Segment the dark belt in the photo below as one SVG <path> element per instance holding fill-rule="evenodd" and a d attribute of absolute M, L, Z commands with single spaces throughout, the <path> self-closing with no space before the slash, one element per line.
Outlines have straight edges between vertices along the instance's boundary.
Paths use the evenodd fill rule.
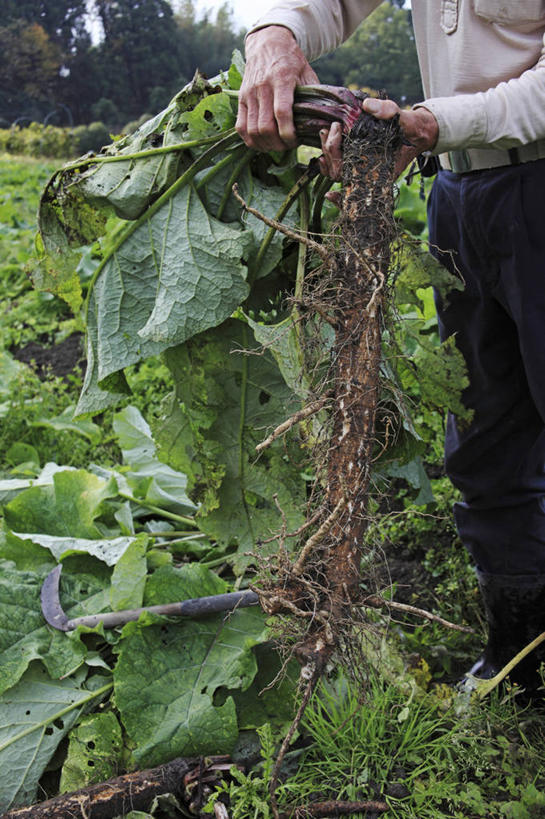
<path fill-rule="evenodd" d="M 545 158 L 545 138 L 526 145 L 506 150 L 499 150 L 494 148 L 458 150 L 445 153 L 439 155 L 439 160 L 442 168 L 458 173 L 464 173 L 477 170 L 520 164 Z"/>

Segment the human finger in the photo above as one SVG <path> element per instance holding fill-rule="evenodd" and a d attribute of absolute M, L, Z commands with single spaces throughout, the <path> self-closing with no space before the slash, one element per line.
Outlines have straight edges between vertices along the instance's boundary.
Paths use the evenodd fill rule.
<path fill-rule="evenodd" d="M 325 195 L 326 199 L 339 209 L 341 208 L 342 200 L 342 195 L 341 191 L 328 191 Z"/>
<path fill-rule="evenodd" d="M 239 111 L 242 107 L 241 123 L 244 124 L 244 131 L 238 129 L 238 122 L 237 125 L 237 130 L 248 146 L 256 150 L 260 150 L 259 141 L 260 141 L 259 122 L 260 109 L 255 90 L 252 90 L 252 93 L 247 95 L 244 103 L 239 100 Z"/>
<path fill-rule="evenodd" d="M 274 114 L 272 89 L 268 85 L 264 84 L 252 88 L 250 92 L 246 94 L 245 99 L 239 102 L 240 119 L 237 119 L 237 131 L 248 146 L 258 151 L 285 150 L 286 147 L 278 135 Z"/>
<path fill-rule="evenodd" d="M 285 140 L 279 130 L 277 118 L 277 105 L 278 93 L 276 87 L 270 84 L 264 84 L 256 88 L 257 104 L 256 133 L 252 134 L 257 147 L 261 151 L 284 150 L 291 145 L 289 140 L 291 136 L 291 143 L 295 144 L 295 133 L 291 115 L 292 103 L 289 93 L 284 94 L 284 101 L 280 108 L 285 117 L 285 130 L 288 134 L 288 142 Z M 289 130 L 289 124 L 291 120 L 293 134 Z"/>
<path fill-rule="evenodd" d="M 325 175 L 333 179 L 337 180 L 341 179 L 342 173 L 342 129 L 340 123 L 334 122 L 329 129 L 322 129 L 320 132 L 320 137 L 323 154 L 323 159 L 320 163 L 321 172 Z"/>
<path fill-rule="evenodd" d="M 274 107 L 273 109 L 276 132 L 285 147 L 294 147 L 297 143 L 295 128 L 293 117 L 293 110 L 294 88 L 284 87 L 282 88 L 275 87 L 274 92 Z"/>
<path fill-rule="evenodd" d="M 235 127 L 238 133 L 245 142 L 248 138 L 247 127 L 247 118 L 248 114 L 247 107 L 246 103 L 239 100 L 238 107 L 237 117 Z"/>

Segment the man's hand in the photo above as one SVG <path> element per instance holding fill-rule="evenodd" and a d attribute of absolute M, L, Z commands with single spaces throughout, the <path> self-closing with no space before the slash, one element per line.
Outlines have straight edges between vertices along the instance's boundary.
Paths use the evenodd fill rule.
<path fill-rule="evenodd" d="M 399 113 L 400 126 L 406 139 L 412 145 L 403 145 L 397 155 L 395 167 L 395 176 L 399 176 L 415 157 L 424 151 L 433 149 L 437 141 L 439 130 L 437 121 L 432 113 L 425 108 L 418 108 L 414 110 L 402 110 L 393 100 L 380 100 L 368 97 L 362 104 L 363 110 L 379 119 L 389 120 Z M 323 174 L 337 180 L 341 178 L 342 164 L 342 134 L 340 124 L 334 123 L 330 129 L 321 132 L 321 136 L 323 155 L 320 159 L 320 169 Z"/>
<path fill-rule="evenodd" d="M 237 131 L 248 146 L 261 151 L 284 150 L 296 146 L 296 138 L 292 110 L 295 85 L 305 85 L 317 83 L 318 79 L 289 29 L 281 26 L 268 26 L 249 35 L 246 41 L 246 66 L 242 85 L 240 90 L 238 116 L 236 126 Z"/>

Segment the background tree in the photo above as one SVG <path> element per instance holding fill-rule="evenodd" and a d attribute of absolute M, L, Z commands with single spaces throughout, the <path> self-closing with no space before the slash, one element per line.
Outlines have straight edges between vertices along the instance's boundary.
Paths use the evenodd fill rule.
<path fill-rule="evenodd" d="M 87 10 L 85 0 L 2 0 L 2 20 L 3 24 L 22 21 L 39 24 L 47 33 L 50 39 L 60 47 L 67 56 L 81 45 L 81 40 L 84 44 L 89 44 L 89 33 L 87 29 Z"/>
<path fill-rule="evenodd" d="M 23 18 L 0 28 L 0 86 L 3 90 L 1 101 L 7 110 L 17 114 L 34 99 L 48 100 L 52 105 L 52 97 L 62 60 L 60 48 L 52 42 L 43 27 L 37 23 L 28 23 Z"/>
<path fill-rule="evenodd" d="M 101 78 L 100 97 L 108 98 L 129 117 L 137 116 L 147 110 L 151 89 L 162 85 L 174 94 L 180 84 L 180 39 L 173 18 L 172 8 L 166 0 L 96 0 L 96 6 L 103 29 L 104 39 L 97 48 L 98 57 L 104 68 Z"/>
<path fill-rule="evenodd" d="M 183 69 L 188 81 L 193 75 L 196 68 L 208 76 L 213 76 L 228 65 L 235 48 L 243 49 L 243 38 L 245 32 L 241 29 L 236 31 L 231 9 L 228 3 L 223 3 L 218 9 L 214 20 L 208 12 L 199 18 L 193 0 L 181 0 L 177 7 L 175 18 L 183 47 Z"/>
<path fill-rule="evenodd" d="M 55 109 L 60 102 L 67 106 L 67 91 L 73 79 L 72 66 L 81 54 L 86 53 L 91 46 L 90 34 L 87 28 L 87 13 L 85 0 L 6 0 L 2 1 L 2 27 L 0 37 L 1 92 L 0 97 L 0 116 L 9 124 L 19 118 L 42 120 Z"/>

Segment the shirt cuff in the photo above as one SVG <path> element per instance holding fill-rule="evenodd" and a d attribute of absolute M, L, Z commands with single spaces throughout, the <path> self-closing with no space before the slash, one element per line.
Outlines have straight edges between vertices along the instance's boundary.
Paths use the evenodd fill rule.
<path fill-rule="evenodd" d="M 463 148 L 482 147 L 486 144 L 487 130 L 487 120 L 486 111 L 480 100 L 481 94 L 465 94 L 457 96 L 433 98 L 417 104 L 412 108 L 416 109 L 422 107 L 430 111 L 436 118 L 439 128 L 439 134 L 437 142 L 433 149 L 432 154 L 438 154 Z"/>
<path fill-rule="evenodd" d="M 273 22 L 265 21 L 265 23 L 261 20 L 255 23 L 246 33 L 244 38 L 245 43 L 248 36 L 258 31 L 270 26 L 281 27 L 288 29 L 292 34 L 300 46 L 300 43 L 292 27 L 284 22 L 280 23 L 277 21 Z"/>

